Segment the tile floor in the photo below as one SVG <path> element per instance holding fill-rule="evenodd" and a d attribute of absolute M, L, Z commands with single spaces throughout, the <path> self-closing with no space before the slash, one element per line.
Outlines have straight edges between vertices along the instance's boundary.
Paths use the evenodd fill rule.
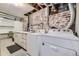
<path fill-rule="evenodd" d="M 22 49 L 19 49 L 21 50 L 12 54 L 11 55 L 6 47 L 13 45 L 14 45 L 14 41 L 13 43 L 11 39 L 1 39 L 0 42 L 0 51 L 1 49 L 0 54 L 2 56 L 26 56 L 22 54 L 26 54 L 24 53 L 23 52 L 26 52 Z M 19 53 L 21 51 L 22 53 L 21 54 L 16 54 Z"/>

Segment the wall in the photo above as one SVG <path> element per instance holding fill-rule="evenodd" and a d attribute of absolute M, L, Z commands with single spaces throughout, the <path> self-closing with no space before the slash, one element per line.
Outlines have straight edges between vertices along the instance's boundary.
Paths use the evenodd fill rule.
<path fill-rule="evenodd" d="M 60 29 L 64 28 L 68 25 L 70 21 L 70 15 L 71 17 L 70 12 L 69 10 L 67 11 L 66 11 L 52 15 L 49 16 L 49 26 L 51 27 L 55 27 Z"/>
<path fill-rule="evenodd" d="M 28 21 L 28 16 L 25 16 L 23 19 L 23 31 L 27 31 Z"/>
<path fill-rule="evenodd" d="M 14 21 L 14 31 L 23 31 L 23 22 L 19 21 Z"/>
<path fill-rule="evenodd" d="M 43 9 L 42 9 L 34 13 L 29 16 L 30 24 L 30 29 L 32 29 L 36 31 L 39 29 L 45 29 L 47 26 L 47 21 L 48 17 L 47 19 L 48 15 L 47 8 Z"/>
<path fill-rule="evenodd" d="M 62 12 L 61 13 L 57 13 L 57 14 L 50 15 L 50 16 L 48 15 L 48 9 L 46 8 L 36 12 L 36 13 L 34 13 L 29 16 L 29 20 L 30 20 L 30 29 L 33 29 L 33 30 L 44 29 L 46 28 L 46 29 L 51 29 L 53 27 L 53 28 L 55 27 L 60 29 L 65 28 L 69 24 L 70 21 L 70 17 L 71 15 L 70 15 L 70 11 L 69 10 L 68 11 Z M 43 28 L 42 28 L 42 25 L 39 25 L 40 24 L 43 23 Z M 48 17 L 50 18 L 48 19 Z M 31 26 L 32 24 L 33 26 Z M 49 22 L 49 25 L 48 25 Z M 49 21 L 48 20 L 49 20 Z"/>
<path fill-rule="evenodd" d="M 0 18 L 0 33 L 6 33 L 10 31 L 23 31 L 23 22 L 22 22 L 18 20 L 14 21 L 16 20 L 11 20 L 3 18 Z"/>
<path fill-rule="evenodd" d="M 13 31 L 14 29 L 14 20 L 10 20 L 3 18 L 0 17 L 0 33 L 3 33 L 1 32 L 5 33 L 9 31 Z"/>

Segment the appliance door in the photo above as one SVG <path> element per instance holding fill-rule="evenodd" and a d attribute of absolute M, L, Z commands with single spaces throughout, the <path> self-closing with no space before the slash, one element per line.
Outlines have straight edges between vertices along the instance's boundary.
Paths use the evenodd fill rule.
<path fill-rule="evenodd" d="M 69 49 L 61 47 L 56 45 L 50 44 L 46 42 L 42 43 L 42 46 L 40 51 L 40 55 L 43 56 L 75 56 L 76 55 L 76 51 Z"/>

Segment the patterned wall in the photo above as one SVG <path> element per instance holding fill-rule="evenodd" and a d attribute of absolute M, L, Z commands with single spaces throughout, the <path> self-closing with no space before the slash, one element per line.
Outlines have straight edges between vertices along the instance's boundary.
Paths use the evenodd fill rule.
<path fill-rule="evenodd" d="M 29 18 L 30 18 L 30 28 L 34 29 L 32 30 L 44 29 L 46 27 L 47 23 L 47 14 L 48 16 L 47 12 L 47 8 L 43 9 L 35 13 L 31 14 Z M 31 25 L 32 25 L 32 26 L 31 27 Z"/>
<path fill-rule="evenodd" d="M 23 21 L 23 31 L 27 31 L 28 20 L 28 16 L 24 17 L 22 23 Z"/>
<path fill-rule="evenodd" d="M 30 26 L 30 28 L 32 28 L 33 30 L 38 30 L 38 29 L 45 29 L 45 28 L 54 27 L 61 29 L 61 28 L 65 28 L 68 24 L 70 22 L 70 17 L 71 15 L 70 15 L 70 11 L 64 11 L 65 12 L 57 13 L 57 14 L 54 14 L 49 16 L 49 26 L 48 26 L 48 12 L 47 12 L 47 8 L 43 9 L 37 12 L 32 14 L 32 15 L 30 15 L 30 25 L 33 25 L 33 26 Z M 41 24 L 41 23 L 43 23 Z M 42 25 L 43 24 L 43 26 Z M 43 28 L 42 28 L 43 27 Z"/>
<path fill-rule="evenodd" d="M 65 28 L 68 24 L 70 20 L 70 16 L 71 16 L 69 11 L 66 11 L 59 13 L 49 16 L 49 26 L 51 27 L 55 27 L 61 29 L 61 28 Z"/>

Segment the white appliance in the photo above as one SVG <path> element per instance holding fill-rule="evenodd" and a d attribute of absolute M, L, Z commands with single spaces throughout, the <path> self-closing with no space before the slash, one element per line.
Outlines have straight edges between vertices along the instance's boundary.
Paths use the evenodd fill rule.
<path fill-rule="evenodd" d="M 39 55 L 44 56 L 68 56 L 66 55 L 71 56 L 75 56 L 76 54 L 77 53 L 73 50 L 72 50 L 58 46 L 59 45 L 55 45 L 50 43 L 44 42 L 43 45 L 45 46 L 42 47 L 41 54 Z"/>
<path fill-rule="evenodd" d="M 41 36 L 42 44 L 41 45 L 40 52 L 40 56 L 74 56 L 79 55 L 79 45 L 78 47 L 79 43 L 79 38 L 76 37 L 71 30 L 69 32 L 67 29 L 68 32 L 65 31 L 65 33 L 63 29 L 63 32 L 61 29 L 58 33 L 57 31 L 57 29 L 55 33 L 55 31 L 53 32 L 52 30 L 52 33 L 49 33 L 46 35 Z"/>

